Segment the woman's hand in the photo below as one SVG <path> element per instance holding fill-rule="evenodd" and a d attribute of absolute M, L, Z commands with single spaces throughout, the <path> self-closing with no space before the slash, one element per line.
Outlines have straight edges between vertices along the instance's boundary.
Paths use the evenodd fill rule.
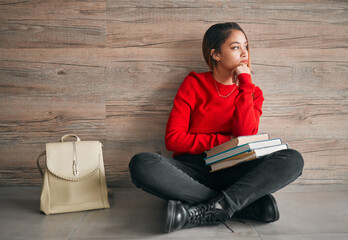
<path fill-rule="evenodd" d="M 238 76 L 239 75 L 243 73 L 247 73 L 250 74 L 250 68 L 245 64 L 241 64 L 243 65 L 238 65 L 237 67 L 232 70 L 232 82 L 236 84 L 237 86 L 239 85 Z"/>

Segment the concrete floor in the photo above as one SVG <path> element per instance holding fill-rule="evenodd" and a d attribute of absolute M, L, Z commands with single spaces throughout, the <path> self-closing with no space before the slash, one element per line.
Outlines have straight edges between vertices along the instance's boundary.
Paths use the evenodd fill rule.
<path fill-rule="evenodd" d="M 184 230 L 167 234 L 162 233 L 165 215 L 166 203 L 160 199 L 135 188 L 117 188 L 113 197 L 110 201 L 111 209 L 45 216 L 39 210 L 39 202 L 40 188 L 14 188 L 6 187 L 0 188 L 0 239 L 23 239 L 27 240 L 34 239 L 155 239 L 211 239 L 274 240 L 278 239 L 285 240 L 348 240 L 348 185 L 319 185 L 305 186 L 291 185 L 274 194 L 277 200 L 280 211 L 280 220 L 273 223 L 263 224 L 247 220 L 245 224 L 237 221 L 228 221 L 227 223 L 235 232 L 230 232 L 224 225 L 203 227 Z"/>

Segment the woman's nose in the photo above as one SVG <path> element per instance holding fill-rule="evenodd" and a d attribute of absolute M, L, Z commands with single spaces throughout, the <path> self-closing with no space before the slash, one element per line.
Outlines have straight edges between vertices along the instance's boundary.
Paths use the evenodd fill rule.
<path fill-rule="evenodd" d="M 243 48 L 241 50 L 241 55 L 242 57 L 246 57 L 247 55 L 247 49 Z"/>

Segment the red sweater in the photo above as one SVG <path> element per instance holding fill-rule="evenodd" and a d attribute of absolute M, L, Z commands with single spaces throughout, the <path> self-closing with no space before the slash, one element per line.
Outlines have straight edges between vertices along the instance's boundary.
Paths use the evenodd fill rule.
<path fill-rule="evenodd" d="M 259 119 L 262 113 L 261 109 L 264 99 L 261 89 L 252 83 L 250 74 L 243 73 L 238 76 L 239 82 L 239 86 L 231 85 L 224 85 L 214 80 L 211 72 L 199 73 L 191 72 L 184 80 L 178 91 L 174 100 L 174 104 L 167 123 L 165 139 L 166 146 L 169 151 L 173 151 L 175 155 L 187 153 L 192 154 L 199 154 L 229 140 L 234 137 L 257 134 L 258 131 Z M 234 92 L 226 98 L 219 96 L 216 87 L 219 89 L 220 94 L 226 96 L 235 88 Z"/>

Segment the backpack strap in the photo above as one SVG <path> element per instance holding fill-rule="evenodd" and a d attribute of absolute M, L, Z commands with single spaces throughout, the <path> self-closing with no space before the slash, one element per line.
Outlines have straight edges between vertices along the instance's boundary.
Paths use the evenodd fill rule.
<path fill-rule="evenodd" d="M 44 175 L 44 173 L 40 165 L 39 160 L 40 158 L 46 155 L 46 151 L 44 151 L 41 153 L 40 154 L 37 159 L 37 166 L 41 176 L 43 177 Z"/>

